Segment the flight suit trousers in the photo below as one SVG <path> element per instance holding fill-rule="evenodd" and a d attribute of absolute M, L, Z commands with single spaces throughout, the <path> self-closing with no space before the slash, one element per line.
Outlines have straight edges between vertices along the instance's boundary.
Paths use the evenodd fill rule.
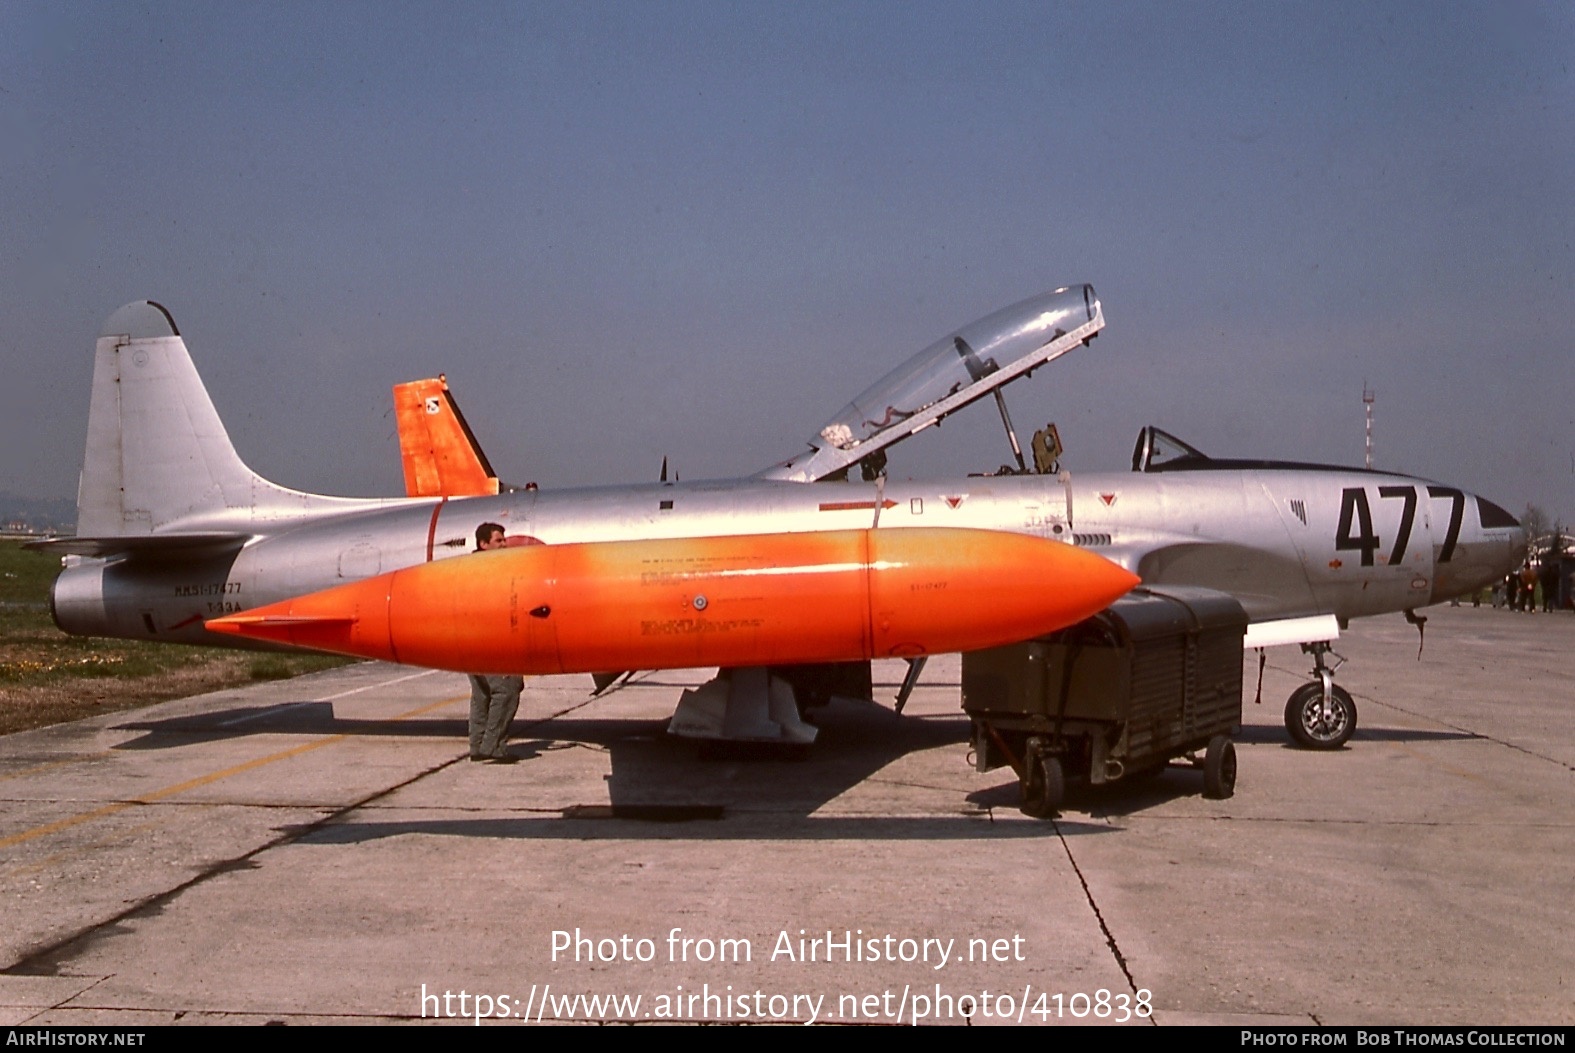
<path fill-rule="evenodd" d="M 510 726 L 518 707 L 523 687 L 523 676 L 485 676 L 472 674 L 469 678 L 472 686 L 469 723 L 469 748 L 471 757 L 495 757 L 503 753 Z"/>

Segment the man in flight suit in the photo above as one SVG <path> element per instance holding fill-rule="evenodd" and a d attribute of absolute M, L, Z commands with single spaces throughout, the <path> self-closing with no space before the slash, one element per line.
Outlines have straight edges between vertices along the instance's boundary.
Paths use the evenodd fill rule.
<path fill-rule="evenodd" d="M 516 713 L 523 687 L 523 676 L 469 674 L 472 687 L 469 722 L 469 760 L 503 764 L 515 763 L 518 759 L 504 748 L 511 723 Z M 506 544 L 504 526 L 488 522 L 480 525 L 475 532 L 477 552 L 504 548 Z"/>

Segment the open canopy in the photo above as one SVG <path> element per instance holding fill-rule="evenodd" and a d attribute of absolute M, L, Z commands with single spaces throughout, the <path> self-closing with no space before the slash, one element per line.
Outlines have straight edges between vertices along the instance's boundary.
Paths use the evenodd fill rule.
<path fill-rule="evenodd" d="M 811 482 L 843 469 L 915 433 L 1092 338 L 1105 325 L 1100 304 L 1090 284 L 1062 288 L 1012 305 L 956 330 L 896 367 L 848 404 L 809 439 L 810 450 L 761 473 L 762 477 Z"/>

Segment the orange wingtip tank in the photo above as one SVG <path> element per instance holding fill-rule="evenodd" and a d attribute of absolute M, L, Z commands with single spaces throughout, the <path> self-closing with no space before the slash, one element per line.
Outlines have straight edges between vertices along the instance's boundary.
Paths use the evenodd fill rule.
<path fill-rule="evenodd" d="M 993 531 L 905 528 L 528 546 L 478 553 L 417 566 L 206 622 L 210 630 L 366 658 L 477 673 L 561 673 L 634 668 L 734 667 L 914 656 L 994 647 L 1061 628 L 1099 611 L 1138 583 L 1136 576 L 1095 554 L 1035 537 Z"/>

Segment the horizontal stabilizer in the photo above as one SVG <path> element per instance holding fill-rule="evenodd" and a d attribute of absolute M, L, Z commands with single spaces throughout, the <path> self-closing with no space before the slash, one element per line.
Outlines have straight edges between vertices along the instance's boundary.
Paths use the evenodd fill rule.
<path fill-rule="evenodd" d="M 95 537 L 71 537 L 25 543 L 24 548 L 58 555 L 76 555 L 103 558 L 122 556 L 155 557 L 163 555 L 188 557 L 240 548 L 252 538 L 250 534 L 226 532 L 189 532 L 147 535 Z"/>

